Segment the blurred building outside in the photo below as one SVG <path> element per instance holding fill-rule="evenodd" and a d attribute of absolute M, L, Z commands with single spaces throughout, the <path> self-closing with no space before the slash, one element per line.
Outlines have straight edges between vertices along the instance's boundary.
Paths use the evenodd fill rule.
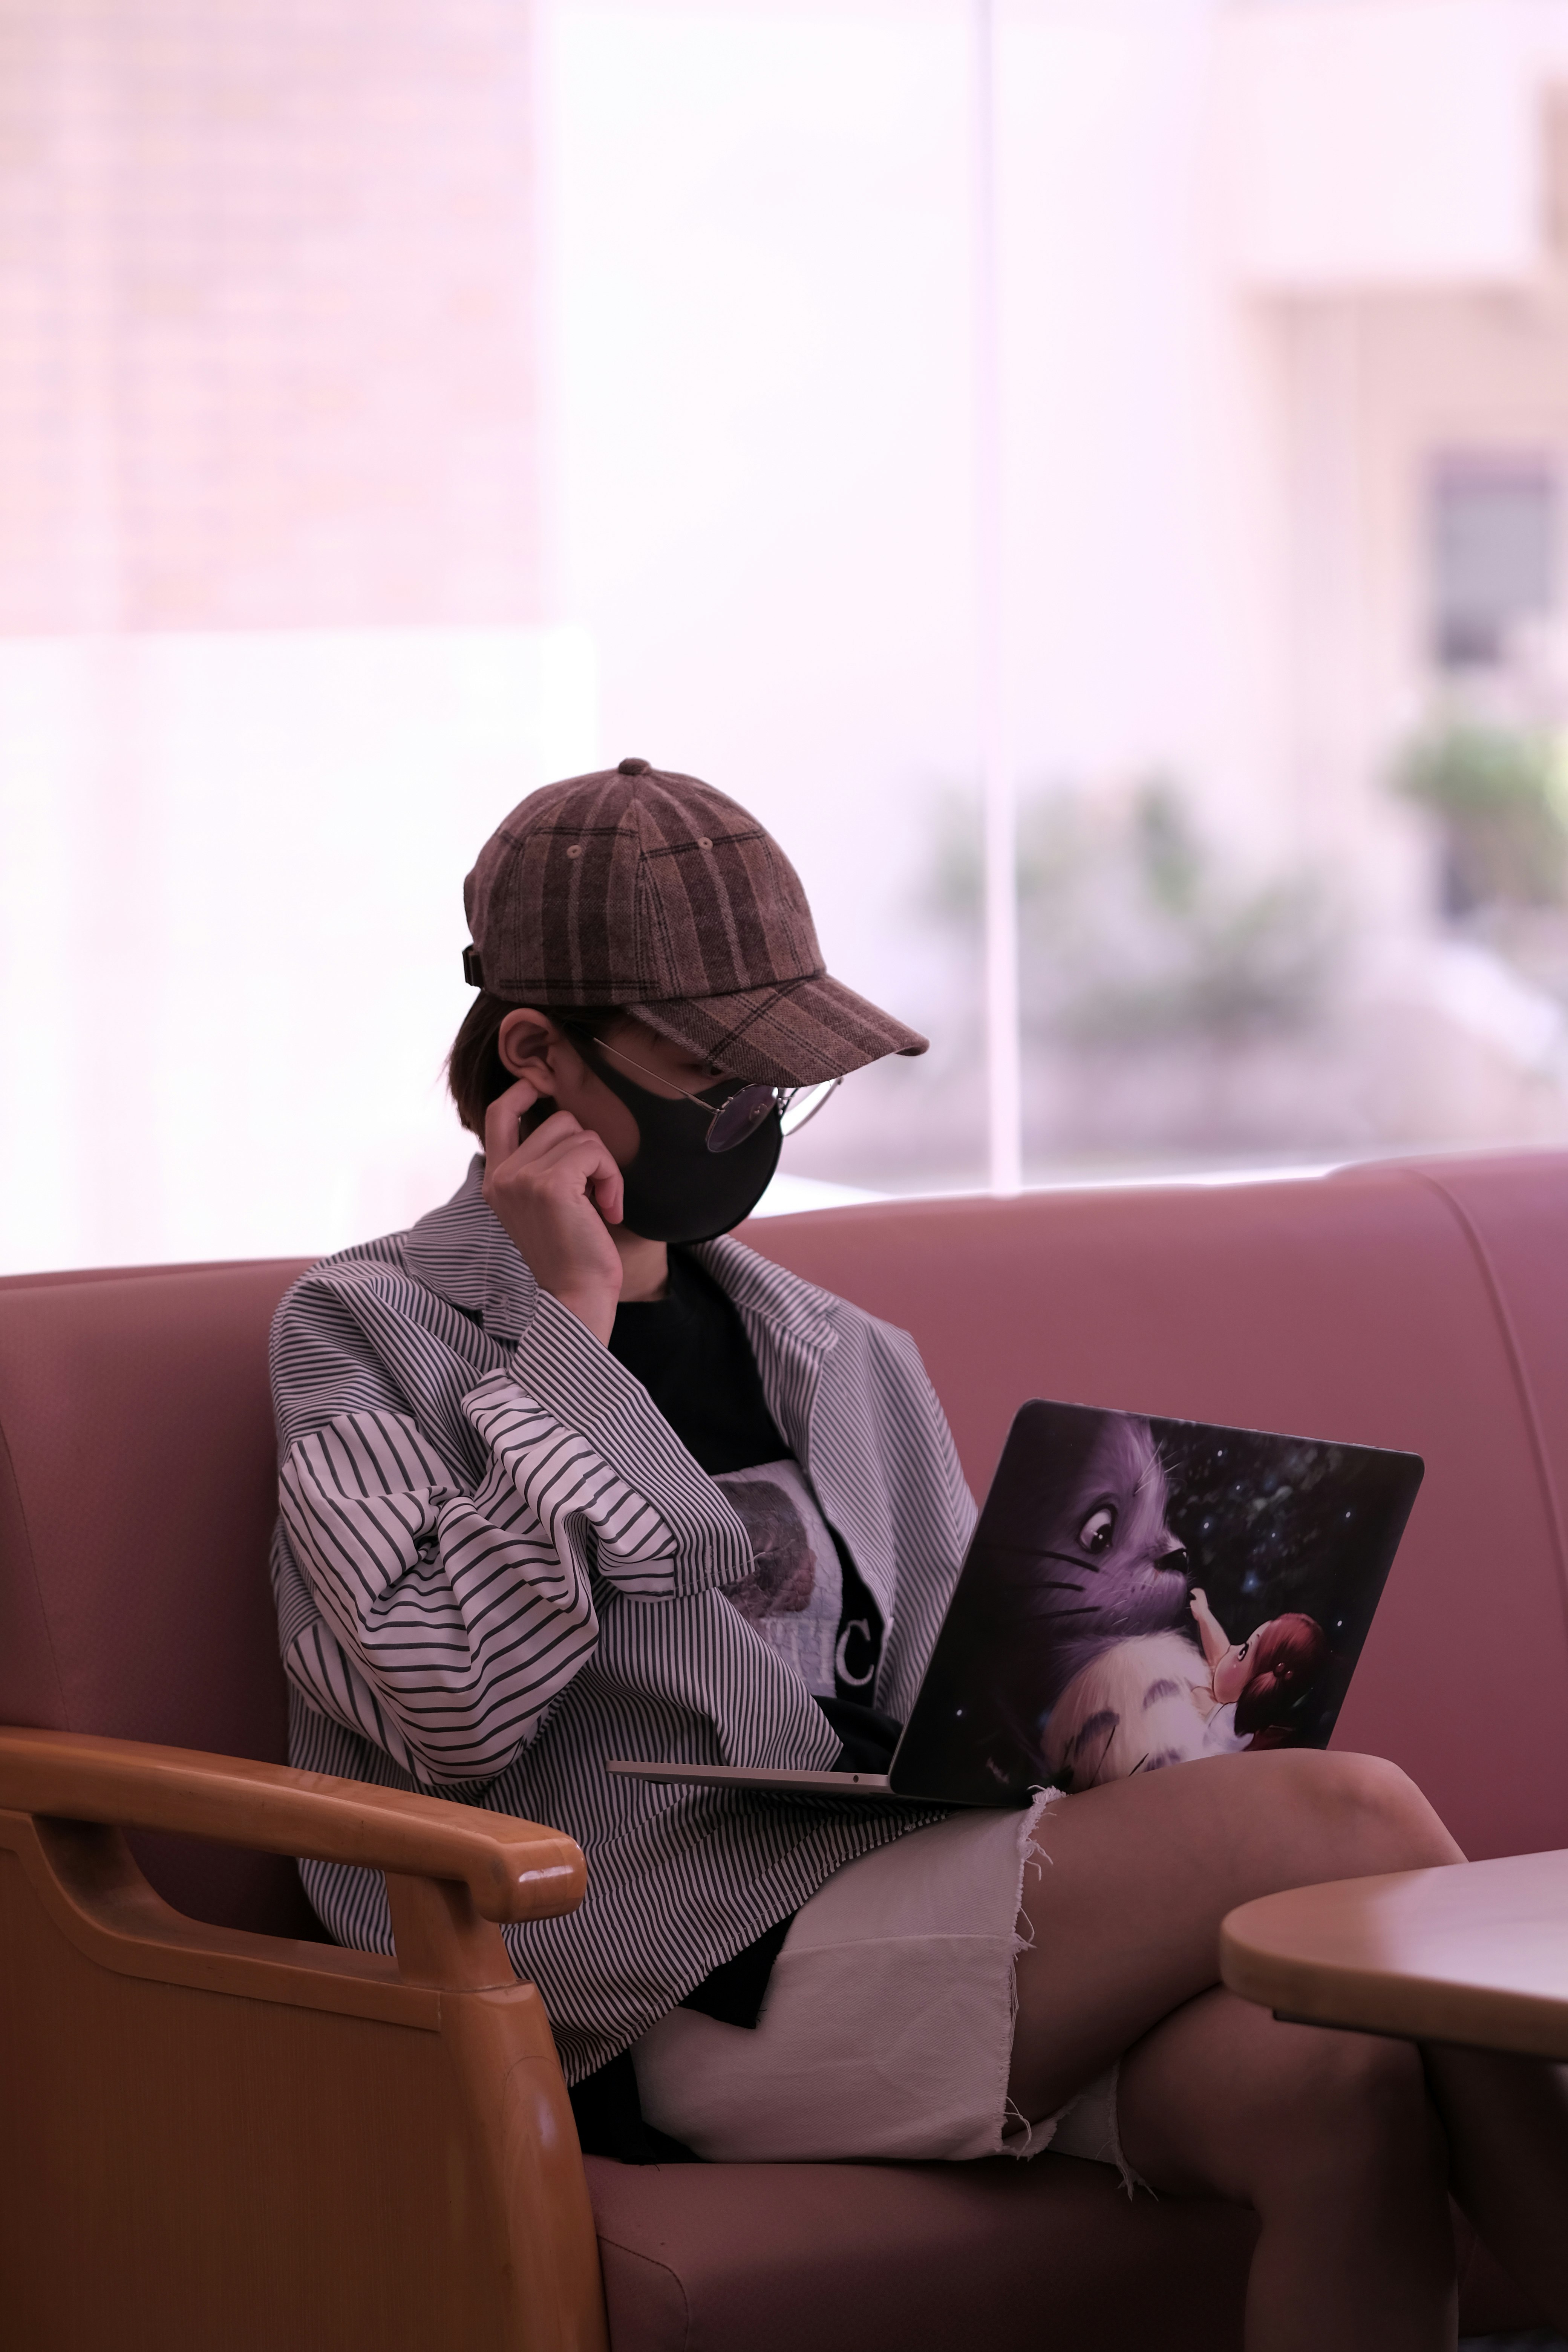
<path fill-rule="evenodd" d="M 1562 472 L 1568 396 L 1568 14 L 1475 0 L 1261 0 L 1188 20 L 1191 144 L 1163 194 L 1209 219 L 1181 275 L 1139 290 L 1184 312 L 1186 369 L 1138 385 L 1138 417 L 1079 421 L 1090 482 L 1162 445 L 1170 472 L 1148 515 L 1152 540 L 1190 499 L 1206 518 L 1191 613 L 1141 614 L 1212 678 L 1210 706 L 1143 755 L 1029 766 L 1030 743 L 1050 739 L 1038 684 L 1057 682 L 1044 632 L 1016 630 L 1027 1146 L 1033 1173 L 1253 1163 L 1456 1144 L 1561 1140 L 1568 1130 L 1568 816 Z M 977 823 L 952 789 L 926 901 L 973 969 L 980 902 Z M 1033 548 L 1064 494 L 1039 478 L 1052 454 L 1013 414 L 1010 477 L 1035 478 Z M 1019 184 L 1042 169 L 1019 129 L 1005 166 L 1015 236 L 1032 216 Z M 1086 35 L 1062 13 L 1032 20 L 1040 66 Z M 1137 551 L 1127 531 L 1112 530 L 1128 607 L 1138 611 Z M 1084 673 L 1113 695 L 1109 625 Z M 975 1119 L 978 1036 L 972 1012 L 962 1070 Z M 886 1137 L 884 1181 L 908 1164 L 909 1138 Z M 1089 514 L 1072 551 L 1097 570 Z M 1087 238 L 1105 218 L 1087 204 L 1072 218 Z M 1136 639 L 1122 651 L 1130 670 L 1152 656 Z M 1181 403 L 1182 448 L 1171 447 L 1171 404 Z M 1155 151 L 1126 140 L 1118 162 Z"/>
<path fill-rule="evenodd" d="M 932 1054 L 858 1077 L 785 1152 L 793 1177 L 882 1191 L 975 1183 L 984 1169 L 971 458 L 969 12 L 963 0 L 557 0 L 531 13 L 520 0 L 4 0 L 0 44 L 0 1255 L 5 1267 L 327 1248 L 408 1220 L 457 1181 L 468 1150 L 440 1093 L 439 1059 L 462 1011 L 460 878 L 484 834 L 533 784 L 632 751 L 705 775 L 757 811 L 801 866 L 833 969 L 931 1031 Z M 1568 0 L 1002 0 L 997 11 L 1006 669 L 1019 822 L 1028 1178 L 1308 1163 L 1389 1150 L 1568 1139 L 1563 467 L 1568 448 Z"/>

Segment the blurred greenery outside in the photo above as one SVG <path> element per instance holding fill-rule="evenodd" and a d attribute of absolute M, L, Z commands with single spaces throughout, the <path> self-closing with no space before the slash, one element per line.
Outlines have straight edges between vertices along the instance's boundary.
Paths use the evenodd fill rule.
<path fill-rule="evenodd" d="M 1176 778 L 1152 774 L 1119 792 L 1091 794 L 1063 784 L 1026 793 L 1019 810 L 1017 856 L 1021 993 L 1026 1040 L 1066 1047 L 1128 1047 L 1202 1040 L 1215 1047 L 1303 1033 L 1329 1017 L 1354 936 L 1354 917 L 1324 875 L 1300 870 L 1246 884 L 1228 872 Z M 1486 944 L 1531 982 L 1568 1003 L 1568 738 L 1557 730 L 1446 719 L 1413 736 L 1391 762 L 1390 789 L 1424 812 L 1436 837 L 1440 920 L 1447 933 Z M 949 789 L 935 803 L 933 845 L 921 910 L 977 953 L 983 921 L 982 834 L 974 799 Z"/>
<path fill-rule="evenodd" d="M 1439 831 L 1442 846 L 1443 912 L 1459 920 L 1490 909 L 1562 907 L 1568 897 L 1568 740 L 1552 730 L 1513 729 L 1458 719 L 1417 735 L 1394 763 L 1394 790 L 1430 814 Z"/>
<path fill-rule="evenodd" d="M 1427 921 L 1389 937 L 1357 906 L 1353 877 L 1298 866 L 1248 873 L 1195 814 L 1196 797 L 1173 774 L 1025 790 L 1018 812 L 1018 913 L 1026 1172 L 1029 1181 L 1289 1165 L 1495 1142 L 1568 1142 L 1568 813 L 1563 740 L 1547 730 L 1437 721 L 1399 749 L 1385 778 L 1392 795 L 1419 812 L 1429 836 L 1432 884 Z M 929 943 L 929 1058 L 869 1071 L 790 1150 L 794 1168 L 879 1189 L 938 1189 L 984 1181 L 976 1147 L 984 1132 L 983 834 L 977 794 L 936 785 L 924 803 L 925 855 L 909 913 Z"/>
<path fill-rule="evenodd" d="M 1250 887 L 1226 877 L 1175 781 L 1152 776 L 1122 793 L 1090 797 L 1064 787 L 1026 795 L 1019 812 L 1017 856 L 1022 1017 L 1026 1041 L 1075 1047 L 1135 1047 L 1188 1040 L 1235 1043 L 1307 1028 L 1324 1009 L 1344 928 L 1324 885 L 1315 876 L 1277 877 Z M 980 824 L 973 803 L 951 793 L 940 802 L 925 911 L 977 945 L 984 914 Z"/>

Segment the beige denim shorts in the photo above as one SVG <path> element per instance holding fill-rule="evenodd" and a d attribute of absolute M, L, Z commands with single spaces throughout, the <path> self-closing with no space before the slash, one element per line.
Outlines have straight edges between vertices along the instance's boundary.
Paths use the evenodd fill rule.
<path fill-rule="evenodd" d="M 1012 2106 L 1008 2093 L 1025 1877 L 1041 1867 L 1035 1832 L 1052 1791 L 1023 1811 L 967 1811 L 911 1833 L 858 1860 L 832 1876 L 795 1917 L 774 1965 L 758 2026 L 747 2031 L 687 2010 L 673 2011 L 633 2048 L 643 2112 L 649 2123 L 713 2161 L 967 2159 L 1004 2153 L 1026 2158 L 1047 2147 L 1124 2167 L 1116 2127 L 1114 2067 L 1056 2116 L 1027 2118 Z"/>

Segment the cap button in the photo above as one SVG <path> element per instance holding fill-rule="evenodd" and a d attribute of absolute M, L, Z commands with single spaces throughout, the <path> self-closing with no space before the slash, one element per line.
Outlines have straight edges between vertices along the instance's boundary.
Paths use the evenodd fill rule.
<path fill-rule="evenodd" d="M 650 764 L 646 758 L 628 756 L 621 760 L 618 763 L 617 772 L 629 776 L 637 775 L 648 772 Z"/>

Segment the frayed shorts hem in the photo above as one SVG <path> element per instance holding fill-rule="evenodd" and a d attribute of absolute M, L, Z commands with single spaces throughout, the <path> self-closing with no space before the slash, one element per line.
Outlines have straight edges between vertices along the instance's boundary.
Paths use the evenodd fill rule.
<path fill-rule="evenodd" d="M 1033 2121 L 1013 2109 L 1008 2095 L 1026 1875 L 1049 1864 L 1036 1837 L 1043 1815 L 1059 1792 L 1042 1791 L 1025 1812 L 963 1812 L 873 1852 L 837 1873 L 798 1913 L 776 1960 L 757 2028 L 748 2031 L 681 2009 L 662 2019 L 632 2050 L 645 2117 L 704 2158 L 723 2161 L 968 2160 L 1005 2153 L 1025 2159 L 1047 2148 L 1116 2165 L 1130 2193 L 1136 2182 L 1120 2147 L 1114 2066 L 1056 2115 Z"/>

